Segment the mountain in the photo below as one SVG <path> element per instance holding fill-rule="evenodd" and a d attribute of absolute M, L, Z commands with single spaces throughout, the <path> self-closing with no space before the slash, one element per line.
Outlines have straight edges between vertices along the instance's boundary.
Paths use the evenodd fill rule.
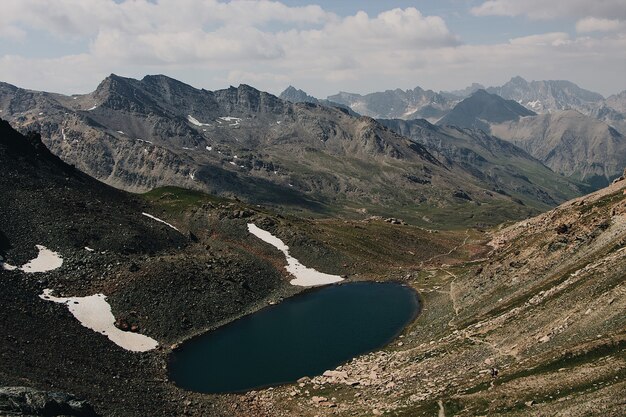
<path fill-rule="evenodd" d="M 279 96 L 279 98 L 294 103 L 306 102 L 316 104 L 320 104 L 320 100 L 314 97 L 309 95 L 305 92 L 292 86 L 288 86 Z"/>
<path fill-rule="evenodd" d="M 484 90 L 479 90 L 459 103 L 445 116 L 437 122 L 437 125 L 443 126 L 447 125 L 475 129 L 480 129 L 489 133 L 490 123 L 501 123 L 507 121 L 517 120 L 521 117 L 536 115 L 531 111 L 514 101 L 510 100 L 506 100 L 495 94 L 491 94 Z"/>
<path fill-rule="evenodd" d="M 610 96 L 606 99 L 600 94 L 584 89 L 569 81 L 561 80 L 535 81 L 529 82 L 518 76 L 513 78 L 508 82 L 499 87 L 490 87 L 486 89 L 489 93 L 496 94 L 506 99 L 514 100 L 537 113 L 545 113 L 566 110 L 576 110 L 583 114 L 602 121 L 616 129 L 622 134 L 626 134 L 626 92 Z"/>
<path fill-rule="evenodd" d="M 330 107 L 334 107 L 342 109 L 348 112 L 351 116 L 359 117 L 360 115 L 352 110 L 350 107 L 345 105 L 328 100 L 323 99 L 321 100 L 309 95 L 305 91 L 298 89 L 292 86 L 288 86 L 279 96 L 280 99 L 294 103 L 310 103 Z"/>
<path fill-rule="evenodd" d="M 338 212 L 359 217 L 364 213 L 401 216 L 419 222 L 443 224 L 499 221 L 504 217 L 524 216 L 550 206 L 542 199 L 531 198 L 532 202 L 524 206 L 507 195 L 490 192 L 493 186 L 451 161 L 445 165 L 421 145 L 389 130 L 371 118 L 350 116 L 345 110 L 308 103 L 291 103 L 245 85 L 214 91 L 200 90 L 165 76 L 148 76 L 138 80 L 111 75 L 103 81 L 93 93 L 72 97 L 20 89 L 5 84 L 0 87 L 0 110 L 18 129 L 38 131 L 53 153 L 87 173 L 111 185 L 135 192 L 148 190 L 163 185 L 175 185 L 243 199 L 247 201 L 322 214 Z M 457 197 L 466 194 L 470 199 Z"/>
<path fill-rule="evenodd" d="M 440 118 L 457 103 L 458 99 L 449 97 L 429 90 L 424 90 L 418 86 L 411 90 L 389 90 L 362 95 L 343 92 L 328 97 L 328 100 L 348 106 L 357 113 L 375 118 L 393 119 L 391 118 L 407 119 L 424 118 L 434 122 Z"/>
<path fill-rule="evenodd" d="M 589 114 L 591 116 L 608 124 L 618 130 L 621 134 L 626 134 L 626 90 L 618 94 L 609 96 L 606 100 L 598 104 Z"/>
<path fill-rule="evenodd" d="M 626 137 L 607 124 L 573 110 L 569 110 L 524 118 L 514 121 L 493 125 L 491 131 L 494 135 L 511 142 L 525 150 L 555 171 L 571 178 L 586 182 L 596 188 L 607 185 L 612 179 L 620 175 L 626 163 Z"/>
<path fill-rule="evenodd" d="M 618 94 L 612 95 L 605 100 L 605 104 L 609 107 L 621 113 L 626 114 L 626 89 Z"/>
<path fill-rule="evenodd" d="M 379 120 L 383 125 L 402 135 L 410 138 L 423 145 L 441 161 L 452 161 L 465 169 L 469 174 L 479 177 L 483 182 L 491 185 L 491 189 L 500 193 L 510 193 L 516 198 L 526 201 L 529 196 L 550 205 L 555 204 L 559 201 L 566 200 L 580 193 L 580 188 L 549 169 L 525 151 L 510 143 L 479 130 L 474 130 L 449 126 L 435 126 L 424 120 L 411 120 L 407 121 L 396 119 L 394 120 Z"/>
<path fill-rule="evenodd" d="M 252 217 L 257 212 L 235 203 L 183 192 L 185 204 L 192 206 L 195 219 L 173 218 L 172 213 L 181 214 L 180 191 L 161 192 L 156 200 L 115 189 L 88 176 L 62 161 L 47 150 L 37 133 L 24 136 L 13 130 L 5 120 L 0 121 L 0 229 L 3 257 L 0 261 L 0 358 L 0 415 L 21 415 L 30 411 L 35 415 L 95 416 L 90 403 L 100 415 L 184 415 L 184 394 L 166 380 L 163 365 L 167 357 L 159 350 L 139 354 L 120 348 L 105 336 L 81 325 L 64 304 L 54 304 L 39 297 L 48 287 L 60 296 L 87 296 L 103 293 L 116 317 L 137 326 L 140 333 L 156 339 L 164 348 L 176 340 L 196 334 L 207 326 L 237 316 L 244 310 L 281 290 L 285 285 L 278 270 L 274 269 L 263 252 L 263 246 L 253 241 L 243 247 L 233 247 L 232 223 L 245 223 L 246 219 L 234 219 L 233 210 Z M 63 257 L 59 269 L 46 272 L 28 273 L 8 268 L 3 264 L 22 265 L 38 256 L 36 245 L 41 245 Z M 179 226 L 175 228 L 142 213 L 156 215 Z M 158 399 L 174 397 L 182 400 L 174 403 Z M 177 203 L 176 210 L 167 210 L 171 203 Z M 76 400 L 74 396 L 88 400 L 89 404 Z M 75 395 L 61 394 L 60 389 Z"/>
<path fill-rule="evenodd" d="M 496 94 L 508 100 L 513 100 L 538 113 L 543 113 L 551 111 L 560 110 L 575 109 L 587 114 L 600 102 L 604 100 L 603 96 L 597 93 L 586 90 L 569 81 L 559 80 L 533 81 L 529 82 L 521 77 L 516 76 L 502 86 L 486 88 L 486 91 L 492 94 Z"/>
<path fill-rule="evenodd" d="M 153 252 L 183 245 L 187 239 L 171 230 L 155 229 L 153 223 L 140 214 L 147 207 L 131 195 L 106 185 L 84 174 L 51 153 L 41 141 L 39 134 L 30 134 L 25 137 L 13 130 L 7 122 L 0 119 L 0 165 L 2 169 L 0 187 L 3 197 L 0 201 L 0 218 L 3 252 L 20 254 L 8 258 L 14 263 L 21 264 L 32 258 L 37 244 L 65 249 L 81 249 L 85 246 L 128 254 Z"/>

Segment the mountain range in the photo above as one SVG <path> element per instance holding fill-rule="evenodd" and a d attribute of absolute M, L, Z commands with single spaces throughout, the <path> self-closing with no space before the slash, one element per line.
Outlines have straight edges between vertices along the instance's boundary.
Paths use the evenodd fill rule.
<path fill-rule="evenodd" d="M 90 94 L 69 96 L 21 89 L 7 84 L 0 84 L 0 114 L 22 131 L 36 130 L 53 153 L 94 177 L 111 185 L 131 191 L 145 191 L 163 185 L 176 185 L 244 199 L 248 201 L 322 214 L 337 211 L 352 216 L 397 214 L 425 224 L 492 224 L 511 217 L 522 217 L 579 194 L 579 187 L 548 171 L 541 182 L 532 182 L 524 167 L 511 176 L 515 181 L 498 181 L 499 176 L 485 176 L 465 161 L 461 164 L 451 157 L 441 161 L 421 143 L 393 132 L 370 117 L 357 117 L 344 109 L 309 103 L 292 103 L 245 85 L 214 91 L 200 90 L 165 76 L 147 76 L 140 80 L 110 75 Z M 433 130 L 444 141 L 451 141 L 453 130 L 445 133 Z M 523 167 L 537 165 L 528 154 L 523 154 L 530 161 Z"/>
<path fill-rule="evenodd" d="M 605 186 L 621 174 L 622 167 L 626 162 L 626 153 L 622 131 L 626 131 L 626 92 L 611 96 L 605 100 L 601 95 L 583 89 L 568 81 L 538 81 L 528 82 L 520 77 L 515 77 L 501 87 L 486 88 L 476 83 L 464 90 L 441 94 L 441 100 L 447 100 L 451 107 L 434 119 L 437 125 L 447 125 L 481 130 L 509 141 L 522 148 L 556 172 L 575 181 L 582 181 L 594 189 Z M 371 114 L 376 114 L 381 120 L 390 117 L 411 121 L 415 115 L 376 111 L 391 107 L 395 103 L 395 108 L 406 109 L 407 92 L 390 90 L 383 93 L 375 93 L 364 96 L 343 93 L 330 97 Z M 415 91 L 424 91 L 416 87 Z"/>
<path fill-rule="evenodd" d="M 476 83 L 462 90 L 434 92 L 417 87 L 412 90 L 389 90 L 362 95 L 353 93 L 343 92 L 329 96 L 328 100 L 348 106 L 358 113 L 376 118 L 390 119 L 395 118 L 410 120 L 411 119 L 424 118 L 434 123 L 441 119 L 462 100 L 471 96 L 479 90 L 484 90 L 491 94 L 495 94 L 507 100 L 512 100 L 536 113 L 544 113 L 567 110 L 576 110 L 584 114 L 603 121 L 621 132 L 626 134 L 626 92 L 612 95 L 606 99 L 600 94 L 584 89 L 569 81 L 563 80 L 554 80 L 528 81 L 518 75 L 502 85 L 489 87 Z"/>
<path fill-rule="evenodd" d="M 479 90 L 462 101 L 437 123 L 441 125 L 451 125 L 468 128 L 477 128 L 513 143 L 526 151 L 556 172 L 574 180 L 585 182 L 594 189 L 605 186 L 615 178 L 621 175 L 623 167 L 626 162 L 626 137 L 605 123 L 574 110 L 557 111 L 538 115 L 512 100 L 506 100 L 495 94 L 488 93 L 484 90 Z"/>
<path fill-rule="evenodd" d="M 447 97 L 431 90 L 423 90 L 420 86 L 410 90 L 403 90 L 399 89 L 373 93 L 364 96 L 357 94 L 342 92 L 328 97 L 329 101 L 339 103 L 349 107 L 357 113 L 375 118 L 391 118 L 410 119 L 423 118 L 434 122 L 447 113 L 459 100 Z"/>

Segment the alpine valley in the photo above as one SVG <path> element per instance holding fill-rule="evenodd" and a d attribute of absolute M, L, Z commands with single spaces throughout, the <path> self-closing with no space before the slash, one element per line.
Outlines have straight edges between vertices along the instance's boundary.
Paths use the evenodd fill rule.
<path fill-rule="evenodd" d="M 246 85 L 213 91 L 198 89 L 161 74 L 139 80 L 111 74 L 90 94 L 67 95 L 29 90 L 0 82 L 0 291 L 0 415 L 15 416 L 397 416 L 623 416 L 626 402 L 626 141 L 620 127 L 624 93 L 606 98 L 564 81 L 527 82 L 519 77 L 496 89 L 475 85 L 462 91 L 437 93 L 419 88 L 364 95 L 342 93 L 319 100 L 292 86 L 278 97 Z M 272 334 L 308 332 L 296 318 L 306 316 L 318 332 L 326 326 L 347 326 L 340 334 L 354 340 L 367 332 L 352 332 L 349 314 L 336 314 L 325 322 L 307 300 L 351 288 L 384 288 L 384 284 L 399 290 L 406 310 L 398 328 L 384 328 L 390 336 L 318 373 L 254 384 L 254 390 L 205 393 L 200 389 L 183 389 L 171 371 L 185 351 L 208 335 L 229 336 L 246 364 L 267 359 L 258 348 L 272 346 L 253 319 L 292 312 Z M 300 346 L 278 355 L 282 366 L 311 359 L 302 353 L 332 354 L 333 337 L 314 347 Z M 229 356 L 224 378 L 246 387 L 236 359 Z M 377 311 L 377 296 L 350 301 L 365 311 Z M 362 328 L 389 324 L 357 317 Z M 252 330 L 257 339 L 240 337 L 236 329 Z M 402 303 L 387 300 L 385 314 Z M 218 376 L 197 371 L 199 380 Z"/>

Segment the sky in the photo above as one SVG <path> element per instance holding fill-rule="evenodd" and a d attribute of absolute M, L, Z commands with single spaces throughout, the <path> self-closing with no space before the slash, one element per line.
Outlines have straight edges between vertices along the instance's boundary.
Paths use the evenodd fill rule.
<path fill-rule="evenodd" d="M 139 79 L 148 74 L 164 74 L 199 88 L 214 90 L 244 83 L 275 94 L 292 85 L 320 98 L 343 91 L 361 94 L 395 88 L 411 89 L 417 86 L 436 91 L 462 89 L 474 82 L 489 86 L 500 85 L 517 75 L 529 80 L 565 79 L 606 96 L 626 90 L 626 0 L 614 0 L 305 0 L 231 0 L 2 0 L 0 19 L 0 80 L 25 88 L 70 94 L 91 92 L 110 73 Z"/>

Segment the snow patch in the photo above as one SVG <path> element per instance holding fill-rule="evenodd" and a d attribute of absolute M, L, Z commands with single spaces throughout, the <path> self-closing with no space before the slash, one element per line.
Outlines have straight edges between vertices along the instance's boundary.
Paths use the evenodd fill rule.
<path fill-rule="evenodd" d="M 209 124 L 200 122 L 197 119 L 190 115 L 188 115 L 187 118 L 188 121 L 194 125 L 199 127 L 206 126 L 212 126 Z"/>
<path fill-rule="evenodd" d="M 44 300 L 65 304 L 74 317 L 85 327 L 107 336 L 113 342 L 124 349 L 135 352 L 143 352 L 155 349 L 158 345 L 157 341 L 147 336 L 141 334 L 123 331 L 115 327 L 115 318 L 112 313 L 110 304 L 106 300 L 105 294 L 99 294 L 83 297 L 55 297 L 51 295 L 51 289 L 45 289 L 39 297 Z"/>
<path fill-rule="evenodd" d="M 144 212 L 142 212 L 142 216 L 143 215 L 150 218 L 154 220 L 162 223 L 166 225 L 175 230 L 181 232 L 176 227 L 168 223 L 163 220 Z"/>
<path fill-rule="evenodd" d="M 62 136 L 64 141 L 67 141 L 67 138 L 65 132 L 64 133 L 64 128 L 62 128 L 61 131 Z"/>
<path fill-rule="evenodd" d="M 258 227 L 252 223 L 247 223 L 248 231 L 260 239 L 276 248 L 285 254 L 288 265 L 285 267 L 295 278 L 290 281 L 290 285 L 308 287 L 324 285 L 335 283 L 344 280 L 340 276 L 322 273 L 312 268 L 309 268 L 303 265 L 289 254 L 289 247 L 281 240 L 273 235 L 269 232 Z"/>
<path fill-rule="evenodd" d="M 229 126 L 235 127 L 233 126 L 239 126 L 240 123 L 242 119 L 240 118 L 229 116 L 225 116 L 223 117 L 219 117 L 219 118 L 218 122 L 221 123 L 220 120 L 224 121 L 229 123 Z M 235 123 L 230 123 L 230 122 L 234 122 Z"/>
<path fill-rule="evenodd" d="M 183 150 L 194 150 L 192 148 L 186 147 L 182 147 Z"/>
<path fill-rule="evenodd" d="M 125 134 L 123 131 L 119 130 L 118 129 L 117 133 L 124 134 Z"/>
<path fill-rule="evenodd" d="M 236 166 L 236 163 L 233 161 L 229 161 L 230 164 Z"/>
<path fill-rule="evenodd" d="M 39 253 L 37 257 L 21 267 L 20 269 L 26 273 L 45 272 L 51 271 L 56 269 L 62 266 L 63 260 L 61 256 L 56 252 L 54 252 L 41 245 L 35 245 L 39 251 Z"/>
<path fill-rule="evenodd" d="M 96 109 L 97 107 L 98 106 L 94 104 L 91 108 L 87 109 L 87 111 L 91 111 Z"/>
<path fill-rule="evenodd" d="M 541 101 L 539 100 L 534 100 L 536 101 L 529 102 L 527 103 L 527 107 L 531 107 L 533 109 L 541 109 L 543 106 Z"/>
<path fill-rule="evenodd" d="M 212 151 L 212 147 L 210 146 L 206 146 L 206 150 L 208 151 Z"/>
<path fill-rule="evenodd" d="M 189 175 L 189 177 L 192 179 L 190 180 L 195 180 L 195 173 L 190 172 Z"/>
<path fill-rule="evenodd" d="M 14 266 L 0 261 L 0 267 L 5 270 L 12 271 L 18 269 L 26 273 L 31 273 L 48 272 L 57 269 L 62 266 L 63 260 L 61 256 L 56 252 L 54 252 L 41 245 L 35 245 L 39 252 L 37 257 L 31 260 L 27 263 L 19 267 Z"/>
<path fill-rule="evenodd" d="M 94 252 L 94 249 L 91 248 L 86 246 L 86 247 L 83 248 L 89 252 Z"/>
<path fill-rule="evenodd" d="M 19 269 L 18 268 L 12 265 L 5 263 L 2 261 L 0 261 L 0 266 L 1 266 L 3 270 L 9 271 L 13 271 L 17 269 Z"/>

